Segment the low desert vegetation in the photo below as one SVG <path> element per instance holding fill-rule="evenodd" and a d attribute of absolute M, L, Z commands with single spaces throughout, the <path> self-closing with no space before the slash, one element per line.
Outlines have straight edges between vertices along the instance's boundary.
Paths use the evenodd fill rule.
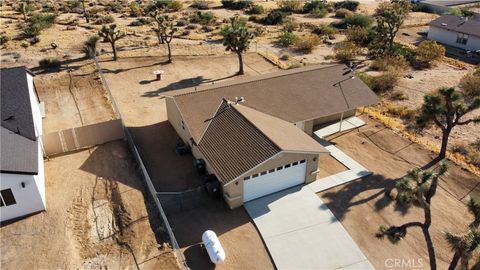
<path fill-rule="evenodd" d="M 347 62 L 355 60 L 357 57 L 361 52 L 361 48 L 352 42 L 348 41 L 342 41 L 344 42 L 337 43 L 334 48 L 334 53 L 335 59 L 336 59 L 342 62 Z"/>
<path fill-rule="evenodd" d="M 202 25 L 207 25 L 211 24 L 214 19 L 215 18 L 213 13 L 211 12 L 207 12 L 197 11 L 190 16 L 190 22 Z"/>
<path fill-rule="evenodd" d="M 55 70 L 60 68 L 61 64 L 60 60 L 56 59 L 58 58 L 54 58 L 48 57 L 50 58 L 45 58 L 39 61 L 39 67 L 45 70 Z"/>
<path fill-rule="evenodd" d="M 27 19 L 27 24 L 23 29 L 23 33 L 24 37 L 29 38 L 35 37 L 39 35 L 42 31 L 49 28 L 54 25 L 55 22 L 57 17 L 57 14 L 49 13 L 36 13 L 31 16 L 31 17 Z"/>
<path fill-rule="evenodd" d="M 298 38 L 293 32 L 285 31 L 283 31 L 282 34 L 279 35 L 277 41 L 281 46 L 286 47 L 290 46 L 294 44 Z"/>
<path fill-rule="evenodd" d="M 436 43 L 437 42 L 432 40 L 423 41 L 415 50 L 415 61 L 418 67 L 422 68 L 426 68 L 431 67 L 434 62 L 440 59 L 444 56 L 445 52 L 445 48 L 441 45 Z"/>
<path fill-rule="evenodd" d="M 471 97 L 480 96 L 480 72 L 471 72 L 473 73 L 466 74 L 461 80 L 459 86 L 462 90 L 465 95 Z"/>
<path fill-rule="evenodd" d="M 296 50 L 304 53 L 310 53 L 320 44 L 320 40 L 317 35 L 312 35 L 308 34 L 310 35 L 305 35 L 297 38 L 294 43 L 294 46 Z"/>
<path fill-rule="evenodd" d="M 225 7 L 226 9 L 237 10 L 243 10 L 251 8 L 254 6 L 254 1 L 252 0 L 222 0 L 221 2 L 224 8 Z"/>

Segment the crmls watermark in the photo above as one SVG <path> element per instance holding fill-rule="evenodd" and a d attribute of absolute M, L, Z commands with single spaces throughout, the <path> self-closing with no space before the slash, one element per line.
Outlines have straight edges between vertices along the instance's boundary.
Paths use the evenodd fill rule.
<path fill-rule="evenodd" d="M 423 268 L 424 266 L 424 262 L 422 258 L 413 259 L 411 258 L 390 258 L 385 260 L 385 267 L 389 269 L 414 269 Z"/>

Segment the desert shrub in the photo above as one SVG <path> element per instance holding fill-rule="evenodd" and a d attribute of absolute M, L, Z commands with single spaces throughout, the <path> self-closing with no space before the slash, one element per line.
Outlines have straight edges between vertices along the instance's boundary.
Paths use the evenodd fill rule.
<path fill-rule="evenodd" d="M 141 17 L 134 21 L 129 24 L 129 26 L 141 26 L 150 24 L 152 22 L 151 18 L 147 18 Z"/>
<path fill-rule="evenodd" d="M 291 32 L 297 30 L 299 27 L 299 25 L 294 19 L 290 18 L 287 17 L 284 21 L 283 24 L 283 30 L 286 31 Z"/>
<path fill-rule="evenodd" d="M 179 11 L 183 9 L 183 4 L 182 2 L 178 0 L 174 0 L 174 1 L 169 2 L 168 7 L 170 10 L 175 11 Z"/>
<path fill-rule="evenodd" d="M 387 104 L 385 107 L 387 113 L 393 116 L 400 118 L 404 120 L 408 120 L 409 121 L 414 120 L 415 117 L 417 112 L 415 109 L 410 109 L 406 106 L 399 106 L 391 104 Z"/>
<path fill-rule="evenodd" d="M 344 41 L 344 42 L 337 43 L 334 48 L 335 59 L 340 60 L 338 61 L 346 62 L 354 60 L 361 52 L 361 48 L 360 48 L 356 45 L 353 43 L 348 41 Z"/>
<path fill-rule="evenodd" d="M 275 25 L 282 24 L 287 15 L 288 14 L 279 10 L 273 10 L 269 12 L 266 17 L 262 18 L 261 21 L 264 24 L 271 25 Z"/>
<path fill-rule="evenodd" d="M 281 0 L 278 2 L 278 6 L 280 10 L 288 12 L 298 12 L 302 10 L 302 5 L 303 1 L 297 0 Z"/>
<path fill-rule="evenodd" d="M 251 8 L 248 11 L 249 14 L 257 14 L 255 15 L 263 14 L 265 11 L 264 7 L 261 5 L 257 5 L 259 4 L 255 5 Z"/>
<path fill-rule="evenodd" d="M 45 29 L 49 28 L 54 24 L 57 17 L 57 15 L 52 13 L 45 13 L 47 14 L 40 13 L 36 13 L 28 19 L 28 23 L 23 29 L 23 35 L 28 38 L 37 36 Z"/>
<path fill-rule="evenodd" d="M 181 26 L 186 26 L 188 24 L 187 20 L 183 19 L 180 19 L 176 21 L 176 26 L 183 27 Z"/>
<path fill-rule="evenodd" d="M 79 8 L 81 4 L 82 3 L 78 0 L 68 0 L 66 4 L 67 4 L 67 6 L 71 9 Z"/>
<path fill-rule="evenodd" d="M 408 97 L 403 91 L 399 90 L 396 90 L 392 92 L 390 96 L 390 99 L 395 100 L 401 101 L 410 99 Z"/>
<path fill-rule="evenodd" d="M 312 10 L 317 9 L 321 9 L 328 10 L 328 9 L 330 6 L 330 4 L 326 3 L 322 0 L 313 0 L 311 1 L 306 1 L 303 7 L 303 11 L 306 13 L 310 13 Z"/>
<path fill-rule="evenodd" d="M 389 69 L 405 70 L 408 68 L 409 64 L 408 62 L 403 56 L 399 55 L 387 55 L 383 57 L 375 59 L 370 66 L 373 70 L 382 71 L 391 70 Z"/>
<path fill-rule="evenodd" d="M 259 21 L 259 17 L 256 15 L 252 15 L 248 17 L 248 21 L 257 22 Z"/>
<path fill-rule="evenodd" d="M 140 5 L 136 2 L 132 2 L 128 5 L 129 9 L 129 13 L 131 17 L 135 17 L 142 16 L 143 11 Z"/>
<path fill-rule="evenodd" d="M 375 76 L 371 76 L 367 84 L 374 92 L 379 93 L 387 92 L 393 90 L 394 87 L 398 84 L 399 78 L 399 74 L 395 71 L 386 71 L 379 75 Z"/>
<path fill-rule="evenodd" d="M 215 17 L 214 17 L 212 12 L 205 12 L 197 11 L 190 16 L 190 22 L 193 23 L 197 23 L 202 25 L 206 25 L 211 23 Z"/>
<path fill-rule="evenodd" d="M 462 142 L 460 142 L 455 144 L 451 147 L 451 151 L 455 153 L 459 153 L 463 155 L 468 155 L 470 151 L 470 147 L 466 144 Z"/>
<path fill-rule="evenodd" d="M 356 11 L 359 5 L 359 1 L 347 0 L 346 1 L 336 2 L 335 4 L 335 8 L 338 9 L 347 9 L 351 11 Z"/>
<path fill-rule="evenodd" d="M 337 9 L 335 13 L 335 17 L 340 18 L 345 18 L 345 17 L 354 15 L 354 13 L 353 12 L 349 10 L 344 8 L 339 8 L 341 9 Z"/>
<path fill-rule="evenodd" d="M 297 39 L 298 38 L 294 33 L 286 31 L 283 31 L 281 35 L 278 36 L 277 41 L 279 44 L 285 47 L 287 47 L 293 45 Z"/>
<path fill-rule="evenodd" d="M 99 15 L 102 11 L 102 9 L 97 7 L 93 7 L 95 8 L 91 8 L 86 11 L 87 12 L 87 16 L 90 17 L 94 17 L 99 16 Z"/>
<path fill-rule="evenodd" d="M 222 0 L 221 2 L 222 4 L 226 9 L 239 10 L 247 9 L 253 7 L 254 3 L 252 0 Z"/>
<path fill-rule="evenodd" d="M 307 53 L 308 53 L 312 52 L 314 48 L 320 44 L 320 39 L 315 35 L 305 35 L 307 36 L 299 37 L 297 38 L 294 43 L 295 49 L 302 52 Z"/>
<path fill-rule="evenodd" d="M 47 70 L 52 69 L 57 69 L 60 67 L 61 63 L 57 58 L 52 58 L 48 57 L 50 58 L 45 58 L 40 60 L 39 63 L 40 68 Z"/>
<path fill-rule="evenodd" d="M 310 15 L 316 18 L 322 18 L 326 17 L 327 13 L 328 15 L 328 10 L 326 9 L 320 8 L 316 8 L 310 11 Z"/>
<path fill-rule="evenodd" d="M 32 4 L 27 2 L 25 6 L 25 10 L 27 14 L 28 13 L 35 11 L 36 9 L 35 5 Z M 15 7 L 15 11 L 22 13 L 22 10 L 20 5 L 19 5 Z"/>
<path fill-rule="evenodd" d="M 0 45 L 4 45 L 5 44 L 9 41 L 10 41 L 10 37 L 9 37 L 5 35 L 0 35 Z"/>
<path fill-rule="evenodd" d="M 424 4 L 420 3 L 413 3 L 409 6 L 411 7 L 411 11 L 414 12 L 427 12 L 428 10 L 428 9 Z"/>
<path fill-rule="evenodd" d="M 195 30 L 197 27 L 198 26 L 194 24 L 190 24 L 186 26 L 186 29 L 191 30 Z"/>
<path fill-rule="evenodd" d="M 480 152 L 473 152 L 475 153 L 471 153 L 468 158 L 469 158 L 468 162 L 473 165 L 478 166 L 476 167 L 480 167 Z"/>
<path fill-rule="evenodd" d="M 412 49 L 406 46 L 399 43 L 394 43 L 392 50 L 392 54 L 394 55 L 398 55 L 402 56 L 408 61 L 412 63 L 413 61 L 414 63 L 416 53 L 415 50 Z"/>
<path fill-rule="evenodd" d="M 114 23 L 115 19 L 114 17 L 110 15 L 105 15 L 107 16 L 103 16 L 98 18 L 94 21 L 94 24 L 100 25 L 103 24 L 107 24 Z"/>
<path fill-rule="evenodd" d="M 432 40 L 426 40 L 428 41 L 424 41 L 416 48 L 415 53 L 415 61 L 418 66 L 422 68 L 426 67 L 430 67 L 434 61 L 438 60 L 444 56 L 445 52 L 445 48 L 441 45 Z"/>
<path fill-rule="evenodd" d="M 266 29 L 265 27 L 260 26 L 256 26 L 253 31 L 254 35 L 257 37 L 261 36 L 265 33 Z"/>
<path fill-rule="evenodd" d="M 471 74 L 466 74 L 460 81 L 459 86 L 462 90 L 466 96 L 472 97 L 476 96 L 480 96 L 480 73 L 479 75 L 475 75 L 475 73 L 469 73 Z"/>
<path fill-rule="evenodd" d="M 209 2 L 206 0 L 196 0 L 192 3 L 191 7 L 194 8 L 201 10 L 205 10 L 209 9 Z"/>
<path fill-rule="evenodd" d="M 286 54 L 282 54 L 280 57 L 280 60 L 285 61 L 289 60 L 290 59 L 290 55 L 288 53 L 284 53 Z"/>
<path fill-rule="evenodd" d="M 361 27 L 366 28 L 370 27 L 373 24 L 374 20 L 373 18 L 367 15 L 359 14 L 353 14 L 355 15 L 345 17 L 340 25 L 341 27 L 345 28 L 353 26 L 357 26 Z"/>
<path fill-rule="evenodd" d="M 345 32 L 346 38 L 349 41 L 359 46 L 368 46 L 372 39 L 369 29 L 358 26 L 351 26 L 353 27 L 348 27 Z"/>
<path fill-rule="evenodd" d="M 334 28 L 329 25 L 325 24 L 321 24 L 311 32 L 317 35 L 323 36 L 327 36 L 331 39 L 333 39 L 335 34 L 339 33 L 338 32 L 337 29 Z"/>
<path fill-rule="evenodd" d="M 109 1 L 106 5 L 105 7 L 106 11 L 111 12 L 117 13 L 121 12 L 122 8 L 122 7 L 121 3 L 114 1 Z"/>
<path fill-rule="evenodd" d="M 459 17 L 470 17 L 474 15 L 475 13 L 465 8 L 450 8 L 448 11 L 449 14 Z"/>

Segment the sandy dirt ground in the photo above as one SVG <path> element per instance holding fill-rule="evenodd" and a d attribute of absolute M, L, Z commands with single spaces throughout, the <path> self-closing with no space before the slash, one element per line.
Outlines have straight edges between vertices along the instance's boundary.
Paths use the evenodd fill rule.
<path fill-rule="evenodd" d="M 423 262 L 421 269 L 428 268 L 428 256 L 424 239 L 421 231 L 417 229 L 409 230 L 408 234 L 401 242 L 396 245 L 391 244 L 387 239 L 382 240 L 374 238 L 380 224 L 393 225 L 399 225 L 409 221 L 423 220 L 423 212 L 413 208 L 407 211 L 385 196 L 385 189 L 393 188 L 395 179 L 403 176 L 409 169 L 426 164 L 435 155 L 404 139 L 382 125 L 364 117 L 368 124 L 358 130 L 347 132 L 342 135 L 332 135 L 329 139 L 335 143 L 340 149 L 371 171 L 374 175 L 319 193 L 319 195 L 327 204 L 368 258 L 377 269 L 385 269 L 388 263 L 387 259 L 409 259 L 418 263 Z M 430 230 L 434 241 L 439 269 L 446 269 L 452 257 L 451 251 L 443 237 L 443 231 L 448 230 L 458 234 L 463 231 L 472 218 L 463 203 L 468 194 L 478 196 L 480 179 L 450 163 L 449 173 L 441 179 L 440 186 L 433 200 L 432 216 L 433 224 Z"/>
<path fill-rule="evenodd" d="M 52 158 L 45 163 L 47 211 L 1 226 L 0 231 L 1 269 L 178 269 L 176 259 L 168 245 L 158 245 L 163 242 L 157 229 L 156 214 L 146 199 L 141 179 L 135 170 L 134 162 L 129 154 L 124 142 L 117 141 L 90 149 Z M 28 253 L 28 257 L 20 256 Z"/>
<path fill-rule="evenodd" d="M 35 77 L 35 84 L 40 100 L 45 103 L 45 113 L 46 117 L 43 120 L 43 127 L 45 133 L 53 132 L 74 127 L 92 124 L 110 120 L 117 118 L 114 112 L 106 92 L 104 89 L 96 72 L 94 64 L 89 61 L 81 61 L 71 65 L 72 71 L 63 70 L 59 72 L 40 74 Z"/>

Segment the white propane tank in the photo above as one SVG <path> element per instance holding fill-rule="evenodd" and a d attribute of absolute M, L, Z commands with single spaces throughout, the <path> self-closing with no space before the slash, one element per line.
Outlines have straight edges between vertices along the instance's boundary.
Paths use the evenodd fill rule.
<path fill-rule="evenodd" d="M 217 264 L 224 262 L 226 256 L 218 238 L 214 232 L 210 230 L 206 230 L 202 235 L 202 240 L 209 256 L 212 263 Z"/>

